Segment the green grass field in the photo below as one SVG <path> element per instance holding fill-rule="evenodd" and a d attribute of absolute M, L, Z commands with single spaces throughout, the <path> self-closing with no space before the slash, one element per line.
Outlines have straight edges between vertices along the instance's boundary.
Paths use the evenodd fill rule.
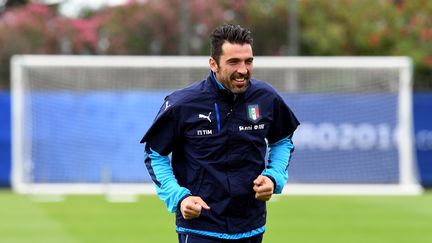
<path fill-rule="evenodd" d="M 305 243 L 399 243 L 432 243 L 432 192 L 427 192 L 423 196 L 415 197 L 337 196 L 277 196 L 268 205 L 268 218 L 267 231 L 264 237 L 264 243 L 282 243 L 286 242 Z M 141 196 L 136 203 L 108 203 L 103 196 L 69 196 L 60 202 L 37 202 L 31 197 L 17 195 L 7 190 L 0 190 L 0 243 L 20 243 L 24 242 L 37 243 L 76 243 L 80 242 L 97 243 L 128 242 L 153 243 L 177 242 L 174 230 L 174 217 L 166 211 L 162 202 L 155 196 Z"/>

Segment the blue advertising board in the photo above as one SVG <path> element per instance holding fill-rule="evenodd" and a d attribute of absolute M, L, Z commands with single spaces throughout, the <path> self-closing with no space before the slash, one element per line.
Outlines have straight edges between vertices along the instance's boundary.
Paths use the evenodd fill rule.
<path fill-rule="evenodd" d="M 418 165 L 419 174 L 422 185 L 429 187 L 432 187 L 432 93 L 416 93 L 414 97 L 413 105 L 414 109 L 415 133 L 416 143 L 416 154 Z"/>
<path fill-rule="evenodd" d="M 11 157 L 11 124 L 10 120 L 11 118 L 10 93 L 5 91 L 0 91 L 0 186 L 9 186 L 10 184 Z"/>
<path fill-rule="evenodd" d="M 309 183 L 348 183 L 355 184 L 378 183 L 382 184 L 397 183 L 399 179 L 398 152 L 395 139 L 397 110 L 390 108 L 396 106 L 397 94 L 368 93 L 350 94 L 330 93 L 314 94 L 288 94 L 284 96 L 288 104 L 294 111 L 301 122 L 300 126 L 293 139 L 296 147 L 295 157 L 290 166 L 290 182 Z"/>
<path fill-rule="evenodd" d="M 33 172 L 34 180 L 38 182 L 65 182 L 79 179 L 82 182 L 95 182 L 103 180 L 109 174 L 109 179 L 122 182 L 150 181 L 143 162 L 143 146 L 138 143 L 141 137 L 151 124 L 168 91 L 160 91 L 136 92 L 132 91 L 114 92 L 71 92 L 65 93 L 53 92 L 39 93 L 32 97 L 32 105 L 44 107 L 33 119 L 34 126 L 38 128 L 32 131 L 33 141 L 32 148 L 34 161 L 41 161 Z M 398 175 L 395 119 L 397 111 L 390 109 L 383 113 L 376 105 L 393 107 L 398 98 L 394 95 L 376 94 L 355 95 L 325 94 L 282 94 L 302 123 L 294 138 L 296 145 L 295 157 L 290 166 L 290 181 L 306 183 L 331 183 L 335 182 L 358 183 L 393 183 L 397 181 Z M 432 117 L 429 112 L 432 108 L 432 93 L 414 95 L 414 108 L 417 157 L 421 183 L 426 186 L 432 186 Z M 0 185 L 10 185 L 10 94 L 4 91 L 0 96 Z M 60 146 L 51 145 L 52 140 Z M 336 106 L 336 110 L 325 109 Z M 354 163 L 345 163 L 345 161 L 354 161 Z"/>

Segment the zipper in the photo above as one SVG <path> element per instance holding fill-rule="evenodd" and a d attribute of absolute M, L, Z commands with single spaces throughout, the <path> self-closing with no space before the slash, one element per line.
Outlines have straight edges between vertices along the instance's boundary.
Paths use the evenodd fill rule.
<path fill-rule="evenodd" d="M 220 132 L 221 128 L 220 117 L 218 105 L 217 103 L 213 104 L 215 105 L 215 111 L 216 115 L 217 127 L 218 133 Z"/>

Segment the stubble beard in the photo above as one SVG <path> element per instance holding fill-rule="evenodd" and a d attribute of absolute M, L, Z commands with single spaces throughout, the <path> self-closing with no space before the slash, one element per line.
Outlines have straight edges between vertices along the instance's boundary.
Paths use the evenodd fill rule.
<path fill-rule="evenodd" d="M 222 82 L 231 92 L 235 94 L 239 94 L 244 93 L 249 85 L 250 81 L 250 72 L 246 73 L 248 74 L 244 74 L 234 73 Z"/>

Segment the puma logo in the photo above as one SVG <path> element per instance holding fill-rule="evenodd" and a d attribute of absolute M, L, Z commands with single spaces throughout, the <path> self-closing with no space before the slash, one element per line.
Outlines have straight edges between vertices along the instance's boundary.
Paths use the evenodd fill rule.
<path fill-rule="evenodd" d="M 208 116 L 201 114 L 199 114 L 198 118 L 206 119 L 210 122 L 212 122 L 210 117 L 211 113 L 210 111 L 208 115 Z"/>

